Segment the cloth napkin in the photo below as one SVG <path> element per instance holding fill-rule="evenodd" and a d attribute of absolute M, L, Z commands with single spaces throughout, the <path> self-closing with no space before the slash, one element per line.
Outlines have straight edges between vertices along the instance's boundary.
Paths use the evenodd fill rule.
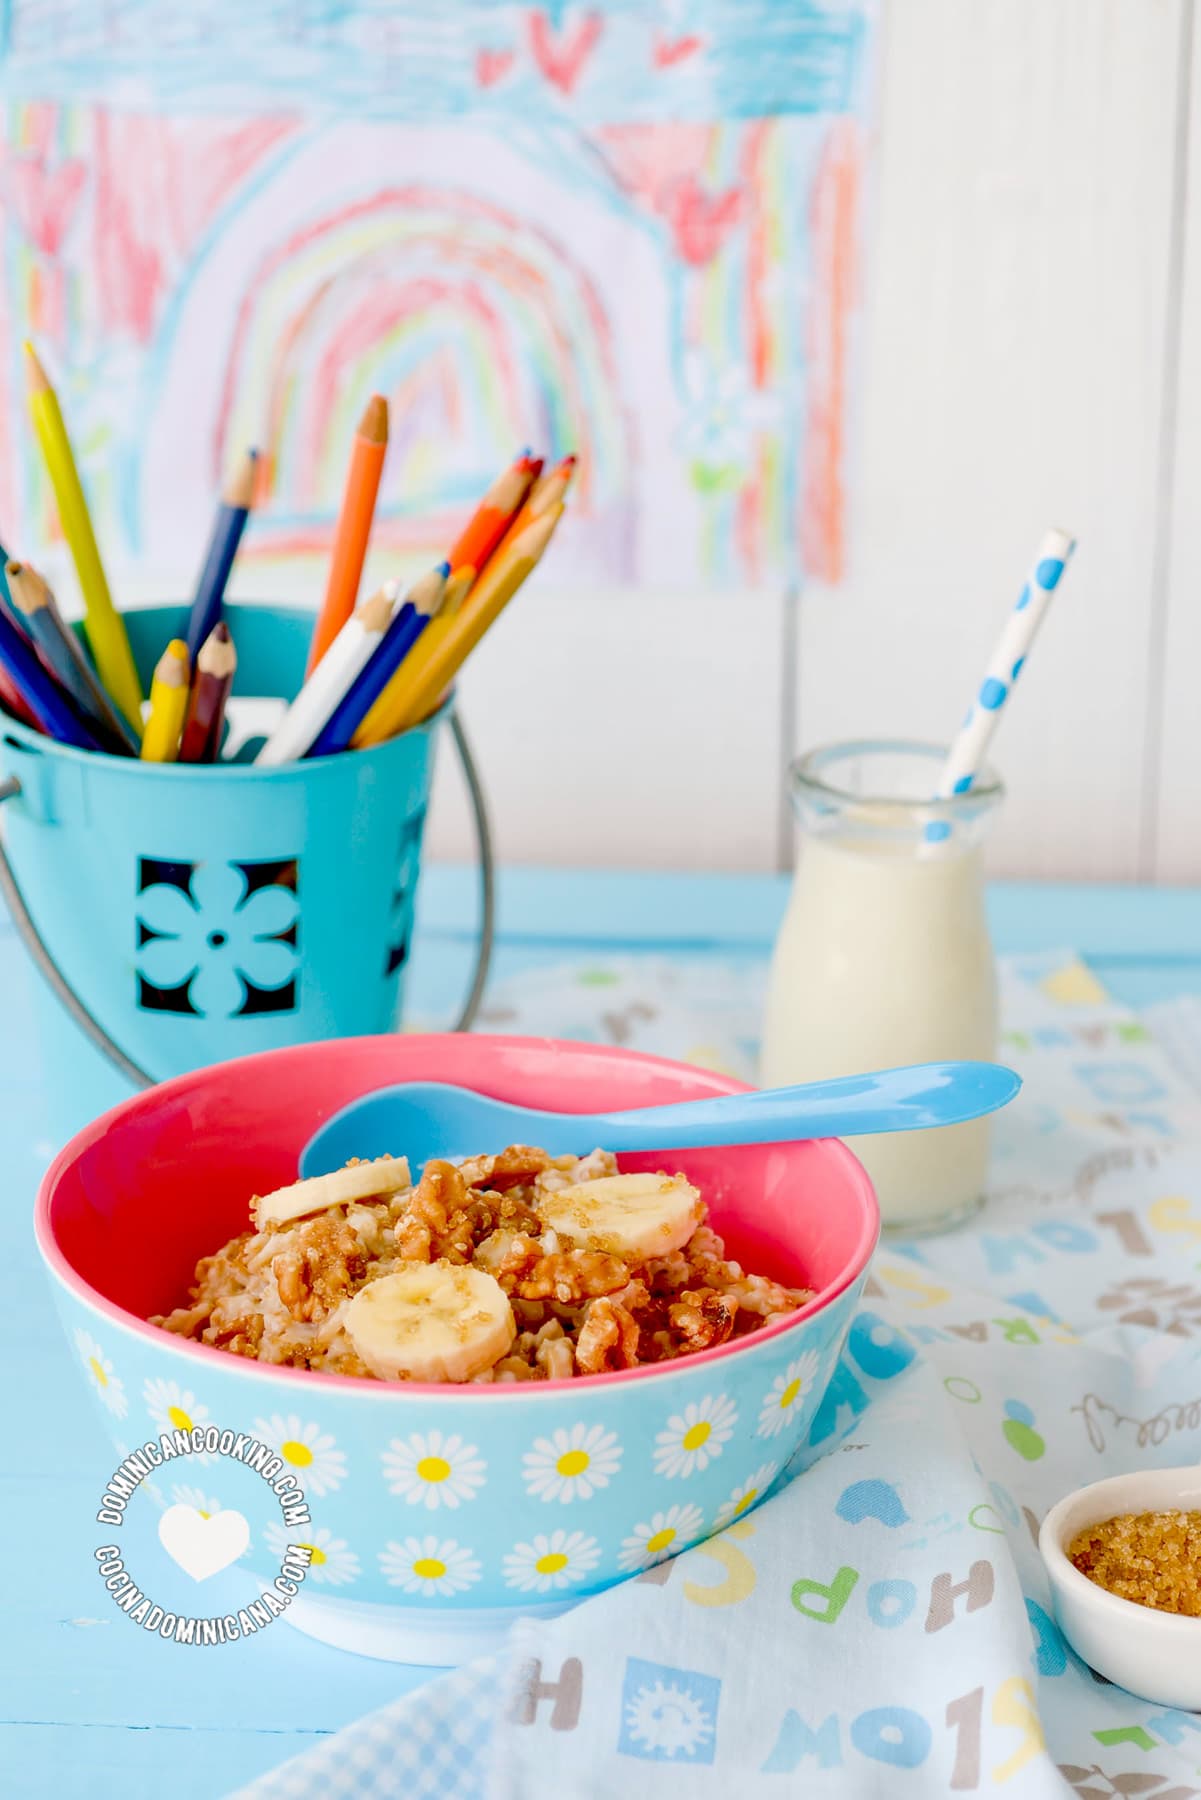
<path fill-rule="evenodd" d="M 552 1621 L 518 1623 L 501 1654 L 438 1679 L 241 1790 L 256 1800 L 309 1800 L 343 1794 L 437 1800 L 567 1800 L 654 1792 L 657 1800 L 794 1795 L 911 1796 L 999 1791 L 1018 1800 L 1201 1797 L 1201 1716 L 1156 1708 L 1104 1682 L 1077 1659 L 1057 1629 L 1035 1539 L 1041 1517 L 1068 1488 L 1131 1468 L 1201 1462 L 1201 1097 L 1187 1071 L 1201 1065 L 1201 1029 L 1173 1012 L 1170 1056 L 1138 1018 L 1112 1002 L 1083 963 L 1062 953 L 1004 964 L 1002 1052 L 1027 1078 L 1022 1097 L 999 1119 L 992 1194 L 974 1226 L 879 1252 L 841 1364 L 812 1429 L 805 1473 L 723 1534 Z M 763 969 L 626 958 L 547 972 L 493 996 L 491 1027 L 624 1042 L 747 1074 L 753 1066 Z"/>

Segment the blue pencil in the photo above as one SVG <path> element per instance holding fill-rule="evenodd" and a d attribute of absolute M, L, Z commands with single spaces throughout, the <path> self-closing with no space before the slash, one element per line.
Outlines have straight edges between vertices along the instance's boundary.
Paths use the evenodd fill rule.
<path fill-rule="evenodd" d="M 46 728 L 47 734 L 61 742 L 81 749 L 96 750 L 101 747 L 79 714 L 75 704 L 44 668 L 31 644 L 21 629 L 4 610 L 0 609 L 0 658 L 14 685 Z"/>
<path fill-rule="evenodd" d="M 416 583 L 390 622 L 376 651 L 352 684 L 307 753 L 308 757 L 325 756 L 347 749 L 358 727 L 442 604 L 451 564 L 444 562 Z"/>
<path fill-rule="evenodd" d="M 190 665 L 194 671 L 197 654 L 220 621 L 225 590 L 253 500 L 256 475 L 257 451 L 249 450 L 241 461 L 223 496 L 192 606 L 186 638 Z"/>

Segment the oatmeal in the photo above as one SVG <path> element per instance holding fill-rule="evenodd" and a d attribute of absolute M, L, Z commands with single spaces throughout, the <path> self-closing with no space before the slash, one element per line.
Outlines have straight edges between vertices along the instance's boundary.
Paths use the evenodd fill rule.
<path fill-rule="evenodd" d="M 703 1197 L 681 1174 L 619 1174 L 612 1153 L 552 1158 L 539 1149 L 514 1145 L 499 1155 L 428 1164 L 416 1186 L 402 1158 L 358 1164 L 252 1201 L 253 1228 L 198 1264 L 188 1304 L 150 1322 L 179 1335 L 262 1362 L 361 1377 L 482 1382 L 564 1379 L 674 1360 L 750 1333 L 806 1304 L 813 1293 L 743 1271 L 707 1223 Z"/>
<path fill-rule="evenodd" d="M 1201 1511 L 1169 1511 L 1121 1515 L 1078 1532 L 1067 1551 L 1070 1560 L 1088 1579 L 1120 1597 L 1159 1610 L 1201 1618 Z"/>

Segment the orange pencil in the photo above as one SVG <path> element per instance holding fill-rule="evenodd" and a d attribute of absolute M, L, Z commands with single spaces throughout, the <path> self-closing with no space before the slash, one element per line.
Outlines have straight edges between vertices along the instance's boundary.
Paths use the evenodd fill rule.
<path fill-rule="evenodd" d="M 542 469 L 542 460 L 533 458 L 527 451 L 505 470 L 492 484 L 448 556 L 453 573 L 468 565 L 480 573 L 508 529 Z"/>
<path fill-rule="evenodd" d="M 354 611 L 387 447 L 388 435 L 388 406 L 381 395 L 372 396 L 358 424 L 333 549 L 325 597 L 314 628 L 306 672 L 309 676 Z"/>

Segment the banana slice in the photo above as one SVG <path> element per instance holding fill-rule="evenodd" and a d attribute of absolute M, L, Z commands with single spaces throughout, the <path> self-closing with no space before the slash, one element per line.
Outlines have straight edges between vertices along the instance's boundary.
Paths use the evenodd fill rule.
<path fill-rule="evenodd" d="M 537 1211 L 544 1224 L 577 1246 L 618 1255 L 645 1258 L 665 1255 L 687 1244 L 705 1214 L 700 1192 L 681 1175 L 634 1173 L 610 1176 L 567 1186 L 537 1199 Z"/>
<path fill-rule="evenodd" d="M 399 1191 L 412 1185 L 407 1159 L 385 1156 L 373 1161 L 355 1162 L 329 1174 L 300 1181 L 279 1189 L 264 1197 L 255 1196 L 250 1204 L 255 1230 L 263 1230 L 269 1225 L 282 1225 L 294 1219 L 338 1205 L 344 1205 Z"/>
<path fill-rule="evenodd" d="M 493 1364 L 510 1350 L 517 1331 L 509 1299 L 495 1279 L 477 1268 L 440 1260 L 429 1263 L 413 1261 L 363 1287 L 349 1304 L 343 1320 L 359 1356 L 377 1377 L 462 1383 Z"/>

